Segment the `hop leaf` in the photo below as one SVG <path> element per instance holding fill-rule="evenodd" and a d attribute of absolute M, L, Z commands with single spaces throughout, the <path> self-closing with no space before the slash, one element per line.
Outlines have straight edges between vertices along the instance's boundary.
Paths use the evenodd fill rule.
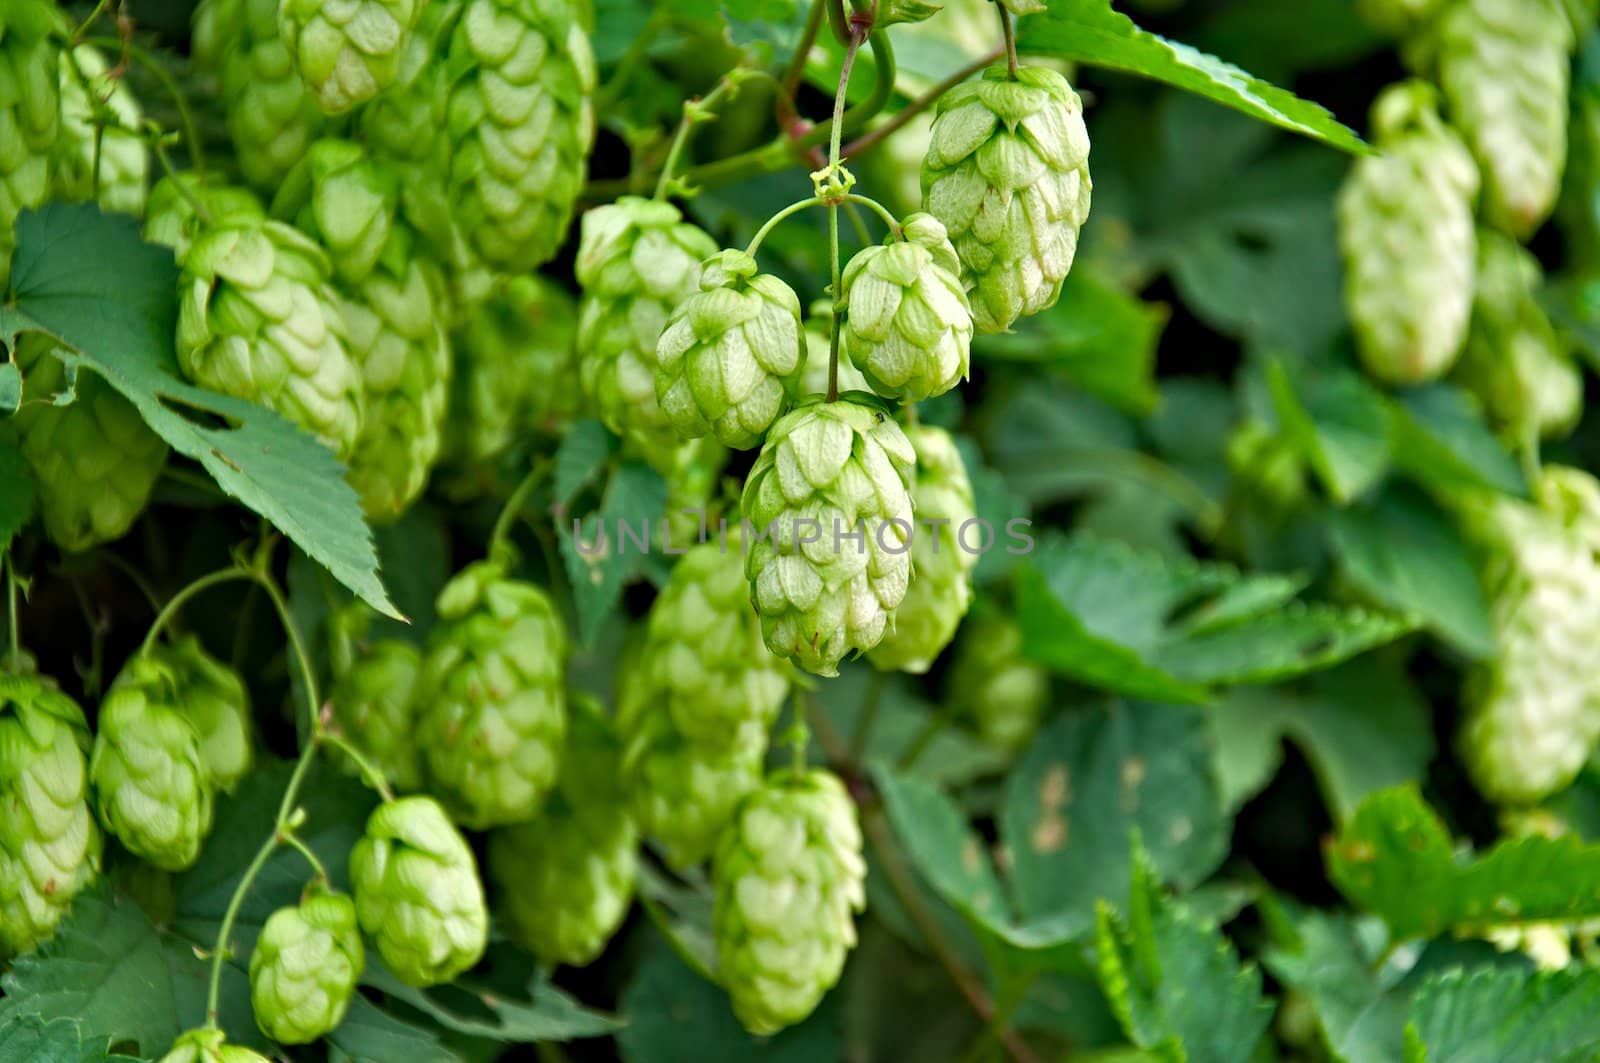
<path fill-rule="evenodd" d="M 190 636 L 179 639 L 169 646 L 155 645 L 144 655 L 164 672 L 176 693 L 171 703 L 189 721 L 199 738 L 201 758 L 212 786 L 230 792 L 251 769 L 254 759 L 254 740 L 250 703 L 244 683 L 236 672 L 204 651 L 197 638 Z"/>
<path fill-rule="evenodd" d="M 0 128 L 5 130 L 6 149 L 0 157 L 0 201 L 7 208 L 0 212 L 0 287 L 6 284 L 15 243 L 14 227 L 17 215 L 24 210 L 41 206 L 51 194 L 51 162 L 58 151 L 62 131 L 59 86 L 61 50 L 52 35 L 59 27 L 57 6 L 47 0 L 13 0 L 0 13 Z"/>
<path fill-rule="evenodd" d="M 284 0 L 278 11 L 278 29 L 298 70 L 326 112 L 335 115 L 373 98 L 395 79 L 408 37 L 426 0 Z"/>
<path fill-rule="evenodd" d="M 362 930 L 372 938 L 386 966 L 407 985 L 426 986 L 449 981 L 476 963 L 486 947 L 488 922 L 482 886 L 470 848 L 436 800 L 416 795 L 379 806 L 369 818 L 365 833 L 350 853 L 350 873 L 357 916 Z"/>
<path fill-rule="evenodd" d="M 412 644 L 398 639 L 367 640 L 374 612 L 362 603 L 353 602 L 329 617 L 334 682 L 329 696 L 330 722 L 394 787 L 405 792 L 421 787 L 421 758 L 415 730 L 419 706 L 416 695 L 421 668 L 421 654 Z M 336 749 L 329 755 L 349 773 L 359 775 L 358 765 Z"/>
<path fill-rule="evenodd" d="M 315 887 L 297 906 L 281 908 L 269 916 L 258 937 L 248 965 L 252 1005 L 258 1026 L 269 1037 L 282 1044 L 307 1044 L 333 1031 L 342 1021 L 364 967 L 365 955 L 358 927 L 355 903 L 345 894 Z"/>
<path fill-rule="evenodd" d="M 54 197 L 68 201 L 96 200 L 108 211 L 142 215 L 148 192 L 150 154 L 138 131 L 143 127 L 143 113 L 125 79 L 109 77 L 109 63 L 94 46 L 78 45 L 60 63 L 61 134 L 54 153 L 52 183 Z M 103 105 L 117 121 L 99 129 L 99 186 L 96 194 L 96 105 Z"/>
<path fill-rule="evenodd" d="M 272 1063 L 267 1058 L 246 1047 L 226 1044 L 224 1030 L 206 1027 L 191 1030 L 180 1036 L 159 1063 Z"/>

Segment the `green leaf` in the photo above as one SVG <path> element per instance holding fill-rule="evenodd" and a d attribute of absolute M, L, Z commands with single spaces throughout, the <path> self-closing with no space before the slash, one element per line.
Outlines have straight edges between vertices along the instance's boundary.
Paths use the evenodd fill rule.
<path fill-rule="evenodd" d="M 1590 967 L 1535 973 L 1501 970 L 1444 973 L 1427 982 L 1416 994 L 1407 1031 L 1407 1063 L 1590 1063 L 1600 1056 L 1600 972 Z"/>
<path fill-rule="evenodd" d="M 201 463 L 227 494 L 268 519 L 351 590 L 382 613 L 399 616 L 379 579 L 377 556 L 357 498 L 332 452 L 273 412 L 258 405 L 195 388 L 178 377 L 173 349 L 177 304 L 177 274 L 170 251 L 143 243 L 134 218 L 101 213 L 96 206 L 52 204 L 18 218 L 11 280 L 15 306 L 0 308 L 0 331 L 45 330 L 73 349 L 62 356 L 69 368 L 89 367 L 135 404 L 146 423 L 180 453 Z"/>
<path fill-rule="evenodd" d="M 1459 387 L 1441 383 L 1405 391 L 1396 396 L 1394 453 L 1396 465 L 1426 487 L 1481 487 L 1525 497 L 1528 487 L 1519 464 L 1494 435 L 1475 400 Z"/>
<path fill-rule="evenodd" d="M 1112 10 L 1110 0 L 1050 0 L 1048 13 L 1020 20 L 1018 47 L 1022 49 L 1156 79 L 1223 104 L 1256 119 L 1311 138 L 1347 152 L 1364 153 L 1367 149 L 1357 134 L 1335 120 L 1325 109 L 1251 76 L 1239 68 L 1193 48 L 1140 29 L 1130 19 Z"/>
<path fill-rule="evenodd" d="M 69 1018 L 59 1018 L 46 1022 L 34 1015 L 15 1016 L 0 1026 L 0 1063 L 139 1063 L 130 1056 L 107 1054 L 105 1037 L 97 1039 L 98 1045 L 85 1041 L 77 1022 Z"/>
<path fill-rule="evenodd" d="M 536 973 L 517 997 L 498 990 L 477 987 L 469 975 L 448 986 L 427 990 L 405 985 L 386 969 L 377 957 L 370 954 L 361 982 L 373 987 L 423 1013 L 448 1030 L 471 1037 L 518 1043 L 531 1043 L 605 1036 L 618 1030 L 623 1024 L 611 1017 L 584 1008 L 564 992 Z"/>
<path fill-rule="evenodd" d="M 1495 649 L 1489 609 L 1473 558 L 1455 522 L 1423 493 L 1395 484 L 1369 506 L 1345 510 L 1332 516 L 1332 543 L 1347 576 L 1363 592 L 1386 607 L 1418 615 L 1432 631 L 1468 657 L 1479 659 L 1492 655 Z"/>
<path fill-rule="evenodd" d="M 1386 42 L 1363 20 L 1349 0 L 1300 0 L 1290 5 L 1278 0 L 1241 0 L 1217 11 L 1189 35 L 1197 46 L 1225 56 L 1265 77 L 1286 82 L 1296 72 L 1333 67 L 1355 62 L 1384 46 Z"/>
<path fill-rule="evenodd" d="M 598 512 L 583 518 L 575 529 L 573 521 L 564 518 L 557 528 L 560 548 L 575 597 L 582 641 L 590 644 L 620 600 L 623 587 L 644 570 L 667 502 L 667 487 L 661 476 L 643 462 L 629 461 L 617 468 L 608 484 Z"/>
<path fill-rule="evenodd" d="M 11 541 L 32 518 L 35 502 L 35 487 L 25 458 L 15 446 L 4 438 L 0 438 L 0 555 L 7 550 Z"/>
<path fill-rule="evenodd" d="M 435 1032 L 393 1017 L 357 992 L 352 998 L 348 1012 L 339 1027 L 326 1038 L 329 1043 L 357 1063 L 391 1063 L 400 1059 L 408 1063 L 460 1063 L 460 1057 L 443 1045 Z"/>
<path fill-rule="evenodd" d="M 23 391 L 23 380 L 19 369 L 13 361 L 8 360 L 0 363 L 0 416 L 8 416 L 15 413 L 20 407 Z"/>
<path fill-rule="evenodd" d="M 1267 378 L 1279 419 L 1335 502 L 1343 506 L 1375 486 L 1385 476 L 1390 458 L 1390 432 L 1388 412 L 1382 395 L 1355 372 L 1341 369 L 1317 374 L 1293 374 L 1282 361 L 1271 362 Z"/>
<path fill-rule="evenodd" d="M 569 504 L 577 494 L 594 480 L 617 447 L 616 438 L 609 433 L 599 421 L 585 420 L 573 425 L 564 436 L 555 456 L 554 499 L 557 504 Z"/>
<path fill-rule="evenodd" d="M 639 864 L 637 890 L 640 900 L 657 929 L 684 962 L 703 978 L 714 981 L 717 962 L 713 925 L 713 898 L 709 883 L 697 875 L 692 883 L 680 881 L 643 861 Z"/>
<path fill-rule="evenodd" d="M 1229 824 L 1221 809 L 1204 718 L 1200 709 L 1156 704 L 1118 703 L 1063 715 L 1042 731 L 1007 780 L 1000 832 L 1012 861 L 1011 883 L 1018 907 L 1026 919 L 1068 914 L 1088 922 L 1097 900 L 1125 896 L 1130 877 L 1129 844 L 1135 830 L 1149 848 L 1150 859 L 1162 879 L 1184 889 L 1196 885 L 1217 868 L 1228 850 Z"/>

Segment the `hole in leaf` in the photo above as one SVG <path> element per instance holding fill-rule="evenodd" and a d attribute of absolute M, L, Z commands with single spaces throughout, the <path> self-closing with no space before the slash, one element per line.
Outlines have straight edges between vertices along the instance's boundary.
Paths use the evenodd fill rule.
<path fill-rule="evenodd" d="M 163 407 L 195 426 L 204 430 L 220 432 L 237 430 L 241 425 L 224 417 L 216 412 L 164 393 L 156 396 Z"/>

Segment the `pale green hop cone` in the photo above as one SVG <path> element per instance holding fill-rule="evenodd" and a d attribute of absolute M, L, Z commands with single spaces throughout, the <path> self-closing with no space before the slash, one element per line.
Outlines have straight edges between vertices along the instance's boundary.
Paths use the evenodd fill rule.
<path fill-rule="evenodd" d="M 1041 67 L 1021 67 L 1013 81 L 1003 63 L 986 71 L 982 78 L 949 89 L 938 101 L 931 142 L 922 168 L 923 208 L 943 223 L 959 255 L 978 333 L 1005 332 L 1019 318 L 1054 306 L 1076 253 L 1080 231 L 1089 214 L 1092 184 L 1088 168 L 1090 145 L 1079 98 L 1061 74 Z"/>
<path fill-rule="evenodd" d="M 430 987 L 453 979 L 479 961 L 487 945 L 488 918 L 482 886 L 471 849 L 438 802 L 427 796 L 412 796 L 381 805 L 369 818 L 364 836 L 356 844 L 350 855 L 350 876 L 359 925 L 372 940 L 385 965 L 405 984 Z"/>
<path fill-rule="evenodd" d="M 62 133 L 60 90 L 60 46 L 51 34 L 60 28 L 57 6 L 47 0 L 11 0 L 0 11 L 0 288 L 8 281 L 11 255 L 15 244 L 14 224 L 21 211 L 41 206 L 50 196 L 52 160 L 57 154 Z"/>
<path fill-rule="evenodd" d="M 1049 703 L 1049 674 L 1022 656 L 1023 632 L 1015 621 L 996 611 L 974 614 L 963 625 L 948 680 L 948 705 L 988 743 L 1010 752 L 1021 748 L 1032 738 Z"/>
<path fill-rule="evenodd" d="M 148 192 L 151 154 L 138 132 L 143 127 L 143 112 L 125 79 L 108 77 L 109 66 L 103 54 L 92 45 L 80 45 L 61 58 L 61 134 L 55 150 L 52 179 L 53 197 L 69 201 L 97 201 L 105 210 L 142 216 Z M 117 125 L 107 125 L 100 136 L 98 196 L 95 181 L 96 136 L 95 101 L 101 101 L 114 116 Z"/>
<path fill-rule="evenodd" d="M 272 1063 L 266 1057 L 246 1047 L 226 1044 L 224 1031 L 215 1028 L 203 1027 L 191 1030 L 180 1036 L 158 1063 Z"/>
<path fill-rule="evenodd" d="M 777 276 L 759 273 L 755 259 L 739 250 L 724 250 L 702 263 L 699 288 L 674 309 L 656 346 L 655 393 L 661 409 L 680 436 L 694 438 L 710 434 L 726 446 L 744 450 L 757 444 L 791 399 L 803 364 L 801 305 L 793 290 Z"/>
<path fill-rule="evenodd" d="M 278 14 L 278 29 L 294 63 L 325 112 L 336 115 L 373 98 L 396 79 L 407 40 L 427 0 L 282 0 Z"/>
<path fill-rule="evenodd" d="M 410 643 L 395 638 L 374 640 L 368 637 L 375 614 L 364 603 L 352 602 L 329 615 L 328 628 L 333 683 L 329 695 L 330 723 L 398 791 L 418 790 L 422 784 L 420 748 L 415 730 L 419 707 L 417 694 L 422 662 L 420 651 Z M 329 757 L 349 774 L 360 776 L 360 767 L 340 750 L 330 748 Z"/>
<path fill-rule="evenodd" d="M 864 909 L 866 867 L 855 807 L 838 777 L 824 771 L 780 772 L 745 800 L 719 843 L 711 874 L 715 893 L 713 920 L 720 980 L 731 996 L 734 1012 L 749 1031 L 764 1037 L 805 1019 L 838 980 L 848 954 L 856 942 L 855 914 Z"/>
<path fill-rule="evenodd" d="M 943 225 L 929 214 L 916 214 L 904 219 L 899 240 L 862 249 L 845 265 L 842 281 L 847 309 L 843 337 L 855 365 L 877 394 L 911 403 L 945 393 L 968 377 L 973 326 L 972 311 L 957 274 L 960 267 Z"/>
<path fill-rule="evenodd" d="M 333 1031 L 342 1022 L 364 967 L 365 957 L 355 906 L 349 895 L 313 886 L 298 905 L 278 909 L 267 919 L 257 939 L 249 961 L 250 998 L 258 1027 L 272 1040 L 285 1045 L 307 1044 Z"/>
<path fill-rule="evenodd" d="M 395 230 L 403 174 L 400 169 L 373 156 L 364 146 L 351 141 L 324 137 L 312 144 L 275 194 L 272 203 L 272 216 L 290 223 L 318 242 L 326 253 L 335 280 L 347 284 L 359 284 L 376 270 Z"/>
<path fill-rule="evenodd" d="M 438 617 L 424 661 L 418 727 L 429 787 L 464 825 L 477 830 L 514 823 L 534 817 L 557 778 L 568 723 L 564 682 L 568 640 L 560 616 L 548 595 L 536 585 L 508 578 L 503 568 L 491 562 L 478 562 L 460 571 L 439 594 Z"/>
<path fill-rule="evenodd" d="M 156 644 L 145 656 L 165 671 L 177 695 L 171 703 L 190 722 L 199 737 L 201 756 L 213 788 L 230 793 L 254 764 L 254 730 L 248 693 L 238 673 L 205 651 L 195 636 L 185 636 L 168 645 Z"/>
<path fill-rule="evenodd" d="M 984 533 L 977 525 L 973 491 L 964 463 L 953 438 L 941 428 L 917 426 L 906 431 L 916 455 L 916 477 L 912 492 L 917 521 L 912 553 L 912 575 L 906 594 L 881 642 L 867 655 L 873 666 L 883 670 L 924 674 L 954 636 L 972 601 L 971 573 L 978 561 Z"/>
<path fill-rule="evenodd" d="M 75 898 L 99 873 L 102 841 L 90 808 L 86 752 L 90 739 L 81 708 L 48 680 L 34 675 L 0 674 L 0 825 L 0 961 L 24 953 L 50 937 Z"/>

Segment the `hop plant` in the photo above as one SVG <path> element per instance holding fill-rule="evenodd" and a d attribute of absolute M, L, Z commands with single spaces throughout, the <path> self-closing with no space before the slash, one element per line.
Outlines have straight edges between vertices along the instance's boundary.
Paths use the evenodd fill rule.
<path fill-rule="evenodd" d="M 868 651 L 878 644 L 906 593 L 909 578 L 913 511 L 910 487 L 915 455 L 902 429 L 879 410 L 843 401 L 802 406 L 775 424 L 747 480 L 742 499 L 743 515 L 755 532 L 747 550 L 746 571 L 767 646 L 774 653 L 820 675 L 832 676 L 847 653 Z"/>
<path fill-rule="evenodd" d="M 180 705 L 184 693 L 173 670 L 157 657 L 142 653 L 131 658 L 113 684 L 101 706 L 90 764 L 90 777 L 101 822 L 130 852 L 166 871 L 181 871 L 194 864 L 213 821 L 213 788 L 197 730 Z"/>
<path fill-rule="evenodd" d="M 586 965 L 597 957 L 620 926 L 631 904 L 637 870 L 638 833 L 629 814 L 620 779 L 620 746 L 610 721 L 593 701 L 579 699 L 574 701 L 561 784 L 537 819 L 494 831 L 489 840 L 488 865 L 510 937 L 546 965 Z"/>
<path fill-rule="evenodd" d="M 334 279 L 347 285 L 359 285 L 376 271 L 396 229 L 402 175 L 399 169 L 374 157 L 363 145 L 347 140 L 325 137 L 310 145 L 304 157 L 290 172 L 272 200 L 272 216 L 296 226 L 324 248 Z"/>
<path fill-rule="evenodd" d="M 52 189 L 54 197 L 69 201 L 96 201 L 108 211 L 142 215 L 147 196 L 150 164 L 149 150 L 138 133 L 143 123 L 143 112 L 125 80 L 109 76 L 107 59 L 94 47 L 86 44 L 75 47 L 60 63 L 61 131 L 53 159 Z M 97 191 L 95 172 L 96 161 L 97 105 L 105 106 L 117 123 L 104 125 L 99 134 L 99 175 Z"/>
<path fill-rule="evenodd" d="M 912 577 L 891 626 L 868 657 L 878 669 L 925 673 L 939 653 L 950 643 L 972 600 L 971 573 L 979 558 L 976 542 L 968 542 L 967 525 L 976 520 L 974 495 L 965 465 L 951 435 L 936 427 L 915 427 L 907 432 L 917 459 L 913 499 L 919 525 L 912 543 Z"/>
<path fill-rule="evenodd" d="M 712 537 L 714 524 L 721 516 L 718 507 L 722 474 L 728 462 L 729 451 L 712 437 L 706 436 L 684 442 L 667 453 L 646 450 L 642 456 L 660 472 L 666 482 L 665 532 L 671 551 L 680 553 L 689 546 Z"/>
<path fill-rule="evenodd" d="M 477 830 L 531 819 L 556 780 L 568 721 L 563 678 L 568 645 L 564 626 L 550 598 L 537 586 L 508 578 L 503 568 L 494 562 L 478 562 L 459 572 L 439 594 L 437 623 L 424 659 L 418 726 L 430 785 L 461 823 Z"/>
<path fill-rule="evenodd" d="M 334 680 L 329 697 L 330 723 L 377 770 L 399 791 L 412 791 L 421 787 L 421 756 L 414 731 L 419 708 L 417 693 L 422 663 L 420 652 L 411 643 L 398 639 L 369 639 L 374 613 L 365 605 L 354 601 L 329 615 L 330 657 Z M 331 755 L 348 773 L 360 775 L 358 764 L 335 749 Z"/>
<path fill-rule="evenodd" d="M 284 1045 L 307 1044 L 331 1032 L 341 1024 L 366 961 L 358 924 L 356 906 L 348 895 L 314 885 L 298 905 L 280 908 L 265 921 L 248 964 L 252 1006 L 258 1026 L 271 1039 Z"/>
<path fill-rule="evenodd" d="M 276 25 L 280 0 L 202 0 L 194 15 L 192 50 L 197 68 L 216 78 L 236 162 L 247 183 L 262 193 L 275 190 L 327 126 L 327 120 L 315 96 L 297 72 L 289 49 Z"/>
<path fill-rule="evenodd" d="M 27 952 L 50 937 L 76 896 L 94 880 L 100 868 L 101 839 L 89 807 L 86 756 L 90 738 L 81 708 L 51 683 L 35 675 L 0 673 L 0 844 L 0 959 Z"/>
<path fill-rule="evenodd" d="M 877 394 L 913 403 L 945 392 L 967 378 L 973 327 L 971 308 L 957 275 L 960 267 L 943 225 L 929 214 L 914 214 L 903 221 L 899 240 L 860 250 L 845 267 L 842 282 L 847 308 L 844 337 L 855 365 Z"/>
<path fill-rule="evenodd" d="M 1458 357 L 1468 329 L 1475 264 L 1474 206 L 1479 186 L 1478 170 L 1462 142 L 1439 118 L 1434 90 L 1421 81 L 1409 81 L 1386 89 L 1373 108 L 1374 141 L 1380 153 L 1360 159 L 1353 166 L 1338 199 L 1339 238 L 1345 265 L 1345 295 L 1363 363 L 1371 374 L 1388 384 L 1414 384 L 1443 375 Z"/>
<path fill-rule="evenodd" d="M 0 11 L 0 141 L 6 148 L 0 155 L 0 288 L 8 282 L 11 255 L 15 245 L 14 221 L 22 211 L 41 206 L 51 194 L 51 160 L 58 152 L 62 129 L 59 86 L 60 50 L 52 35 L 58 26 L 56 5 L 46 0 L 13 0 Z"/>
<path fill-rule="evenodd" d="M 349 868 L 357 917 L 363 931 L 372 939 L 383 962 L 403 983 L 419 987 L 449 982 L 479 961 L 487 945 L 488 921 L 484 895 L 471 849 L 436 800 L 425 796 L 411 796 L 383 804 L 370 815 L 365 833 L 352 849 Z"/>
<path fill-rule="evenodd" d="M 278 28 L 290 57 L 325 112 L 336 115 L 371 99 L 395 80 L 408 37 L 419 16 L 423 0 L 283 0 L 278 10 Z"/>
<path fill-rule="evenodd" d="M 1089 213 L 1092 184 L 1087 166 L 1090 146 L 1079 97 L 1060 73 L 1042 67 L 1022 67 L 1013 78 L 1003 63 L 986 71 L 982 78 L 948 90 L 938 102 L 930 146 L 922 168 L 923 205 L 948 231 L 962 264 L 961 279 L 971 297 L 973 319 L 978 333 L 1005 332 L 1020 317 L 1037 313 L 1055 304 L 1076 252 L 1080 230 Z"/>
<path fill-rule="evenodd" d="M 1460 736 L 1461 755 L 1472 779 L 1486 798 L 1509 805 L 1532 804 L 1568 785 L 1581 769 L 1600 735 L 1600 682 L 1589 647 L 1591 633 L 1600 625 L 1600 484 L 1580 469 L 1545 466 L 1533 505 L 1501 494 L 1471 506 L 1465 514 L 1467 530 L 1484 556 L 1481 577 L 1490 602 L 1496 645 L 1494 657 L 1470 670 L 1462 693 L 1467 709 Z"/>
<path fill-rule="evenodd" d="M 699 289 L 701 262 L 718 250 L 709 235 L 683 220 L 677 208 L 668 203 L 625 196 L 614 203 L 589 210 L 583 215 L 575 274 L 582 290 L 577 339 L 584 392 L 600 417 L 614 433 L 658 445 L 675 438 L 666 415 L 657 402 L 655 389 L 656 349 L 671 312 Z"/>
<path fill-rule="evenodd" d="M 1356 0 L 1356 9 L 1361 18 L 1378 31 L 1394 37 L 1402 37 L 1414 32 L 1428 22 L 1441 8 L 1443 0 Z"/>
<path fill-rule="evenodd" d="M 192 1029 L 180 1036 L 159 1063 L 272 1063 L 266 1057 L 246 1047 L 226 1044 L 224 1030 L 210 1027 Z"/>
<path fill-rule="evenodd" d="M 797 394 L 801 396 L 827 396 L 829 382 L 831 306 L 825 302 L 814 304 L 806 321 L 803 336 L 806 349 L 805 362 Z M 841 335 L 837 372 L 837 384 L 840 395 L 852 391 L 871 391 L 871 387 L 853 363 Z"/>
<path fill-rule="evenodd" d="M 866 868 L 854 805 L 837 777 L 824 771 L 783 772 L 746 798 L 718 844 L 712 874 L 715 895 L 713 921 L 720 979 L 731 996 L 734 1012 L 750 1032 L 767 1036 L 808 1016 L 840 977 L 847 954 L 857 941 L 853 914 L 864 909 Z"/>
<path fill-rule="evenodd" d="M 595 135 L 591 99 L 597 74 L 591 46 L 582 24 L 583 0 L 466 0 L 451 39 L 447 59 L 452 85 L 446 126 L 450 148 L 449 199 L 470 244 L 489 265 L 510 272 L 528 272 L 553 257 L 563 239 L 586 176 L 586 161 Z"/>
<path fill-rule="evenodd" d="M 187 635 L 168 646 L 156 645 L 142 655 L 153 665 L 148 671 L 151 676 L 160 673 L 174 695 L 169 703 L 190 722 L 199 739 L 201 759 L 211 786 L 230 793 L 252 768 L 254 757 L 253 727 L 249 698 L 244 683 L 235 671 L 206 652 L 196 637 Z"/>
<path fill-rule="evenodd" d="M 1483 173 L 1484 213 L 1492 225 L 1520 238 L 1529 235 L 1550 213 L 1556 200 L 1566 154 L 1567 107 L 1572 29 L 1559 0 L 1458 0 L 1443 9 L 1428 43 L 1435 56 L 1437 78 L 1450 105 L 1453 121 L 1462 131 Z"/>
<path fill-rule="evenodd" d="M 965 622 L 949 674 L 947 691 L 949 707 L 967 721 L 987 743 L 1005 750 L 1016 750 L 1026 744 L 1036 732 L 1049 698 L 1049 678 L 1047 672 L 1023 658 L 1023 633 L 1016 621 L 992 611 L 975 615 Z"/>
<path fill-rule="evenodd" d="M 680 435 L 693 439 L 710 433 L 729 448 L 745 449 L 757 444 L 790 399 L 802 368 L 801 315 L 799 299 L 787 284 L 773 275 L 759 273 L 755 259 L 740 250 L 722 250 L 702 264 L 699 289 L 674 309 L 656 346 L 655 393 L 661 409 Z"/>
<path fill-rule="evenodd" d="M 0 422 L 0 438 L 12 434 L 33 471 L 45 532 L 63 550 L 72 554 L 122 537 L 145 509 L 166 462 L 168 446 L 147 426 L 136 408 L 95 371 L 71 373 L 57 357 L 54 340 L 42 333 L 27 333 L 17 345 L 14 360 L 24 375 L 23 404 L 9 423 Z M 53 405 L 52 396 L 71 391 L 75 397 L 68 406 Z"/>

